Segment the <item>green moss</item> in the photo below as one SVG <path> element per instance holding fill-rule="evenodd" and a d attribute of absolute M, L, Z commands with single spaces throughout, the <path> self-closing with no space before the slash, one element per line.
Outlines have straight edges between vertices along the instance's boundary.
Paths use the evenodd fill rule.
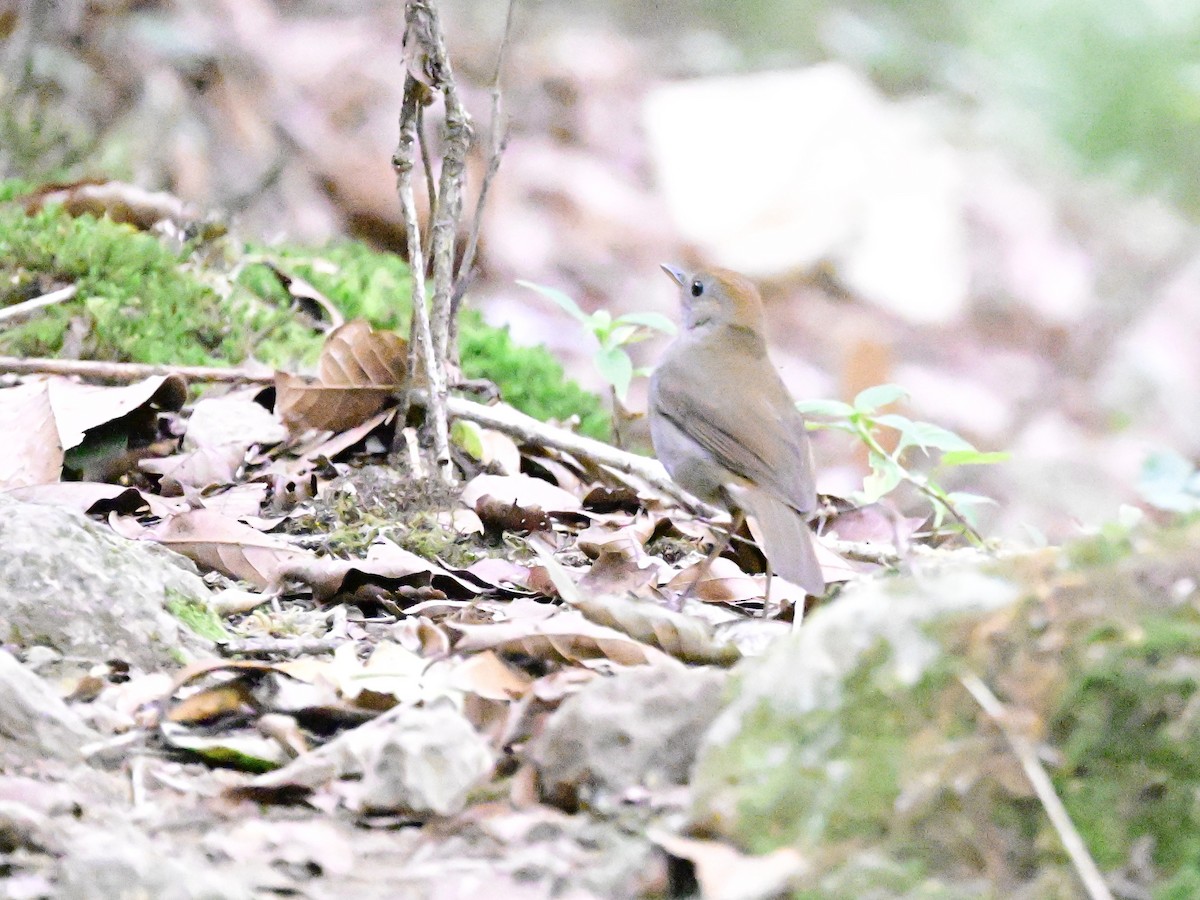
<path fill-rule="evenodd" d="M 735 838 L 751 853 L 766 853 L 788 844 L 808 848 L 822 844 L 879 839 L 888 831 L 906 773 L 901 768 L 910 756 L 909 743 L 928 725 L 935 695 L 944 687 L 945 677 L 933 671 L 916 689 L 891 684 L 881 674 L 890 651 L 883 641 L 846 681 L 847 701 L 833 710 L 821 709 L 789 718 L 765 702 L 748 715 L 739 734 L 725 745 L 711 750 L 704 761 L 709 773 L 724 773 L 720 790 L 732 789 L 737 798 L 740 831 Z M 698 798 L 699 806 L 708 805 L 708 798 Z"/>
<path fill-rule="evenodd" d="M 54 205 L 29 216 L 17 205 L 0 206 L 0 306 L 21 302 L 68 283 L 77 287 L 76 296 L 0 333 L 0 353 L 21 356 L 57 356 L 69 333 L 83 334 L 77 354 L 88 359 L 183 365 L 223 365 L 240 363 L 251 357 L 285 369 L 312 365 L 319 352 L 323 337 L 296 319 L 291 298 L 271 272 L 254 259 L 269 259 L 312 284 L 332 301 L 347 319 L 366 317 L 375 327 L 407 331 L 411 310 L 409 273 L 402 258 L 347 241 L 317 250 L 291 247 L 242 247 L 194 242 L 176 248 L 131 227 L 88 216 L 72 217 Z M 460 319 L 460 348 L 467 377 L 491 379 L 511 405 L 540 419 L 578 420 L 581 432 L 598 437 L 608 436 L 608 421 L 599 399 L 565 378 L 561 366 L 543 349 L 517 346 L 506 331 L 486 326 L 478 312 L 467 310 Z M 0 203 L 29 190 L 23 182 L 0 182 Z M 235 282 L 228 276 L 236 262 L 245 259 Z"/>
<path fill-rule="evenodd" d="M 561 365 L 542 349 L 517 346 L 506 329 L 497 329 L 486 326 L 476 311 L 467 311 L 460 322 L 460 352 L 464 374 L 470 378 L 489 378 L 500 386 L 504 398 L 515 407 L 539 419 L 564 421 L 573 417 L 579 417 L 579 432 L 601 439 L 608 439 L 610 432 L 609 418 L 597 396 L 583 390 L 573 381 L 566 380 Z"/>
<path fill-rule="evenodd" d="M 1200 793 L 1200 713 L 1194 709 L 1200 672 L 1195 653 L 1200 644 L 1200 624 L 1194 612 L 1186 617 L 1151 614 L 1116 640 L 1091 645 L 1094 653 L 1085 657 L 1051 723 L 1051 734 L 1065 759 L 1057 781 L 1068 809 L 1101 867 L 1119 866 L 1127 859 L 1135 841 L 1147 836 L 1153 840 L 1155 863 L 1169 873 L 1200 858 L 1200 810 L 1194 800 Z"/>
<path fill-rule="evenodd" d="M 231 636 L 220 619 L 205 603 L 169 590 L 165 605 L 168 612 L 197 635 L 214 641 L 227 639 Z"/>

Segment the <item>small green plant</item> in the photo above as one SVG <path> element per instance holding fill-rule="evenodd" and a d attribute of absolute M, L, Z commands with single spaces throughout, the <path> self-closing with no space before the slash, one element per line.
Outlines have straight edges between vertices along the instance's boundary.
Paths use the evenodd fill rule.
<path fill-rule="evenodd" d="M 905 465 L 904 457 L 910 448 L 917 448 L 929 455 L 932 450 L 940 451 L 939 465 L 944 467 L 998 463 L 1009 459 L 1007 452 L 981 452 L 959 435 L 934 424 L 916 421 L 900 414 L 880 412 L 886 407 L 910 396 L 904 388 L 890 383 L 872 387 L 860 392 L 851 403 L 834 400 L 814 400 L 797 403 L 797 408 L 807 417 L 819 417 L 830 421 L 809 422 L 810 430 L 835 429 L 854 435 L 866 446 L 871 473 L 864 479 L 863 488 L 850 499 L 863 505 L 876 502 L 903 484 L 909 484 L 928 500 L 933 510 L 933 528 L 938 531 L 951 519 L 955 527 L 977 543 L 982 541 L 974 523 L 978 506 L 994 502 L 989 498 L 970 493 L 947 491 L 929 474 L 916 473 Z M 893 451 L 886 450 L 878 437 L 882 428 L 895 430 L 901 436 Z"/>
<path fill-rule="evenodd" d="M 1143 464 L 1138 483 L 1138 493 L 1146 503 L 1160 511 L 1188 517 L 1200 512 L 1200 472 L 1192 461 L 1171 450 L 1161 450 L 1150 455 Z"/>
<path fill-rule="evenodd" d="M 635 369 L 627 349 L 631 345 L 651 337 L 655 331 L 672 336 L 676 330 L 674 324 L 664 316 L 654 312 L 629 313 L 614 317 L 607 310 L 601 309 L 589 315 L 582 310 L 574 300 L 562 291 L 519 279 L 518 284 L 531 289 L 552 301 L 574 318 L 595 338 L 599 346 L 593 358 L 596 367 L 602 377 L 609 385 L 616 399 L 624 405 L 633 377 L 649 374 L 647 369 Z"/>

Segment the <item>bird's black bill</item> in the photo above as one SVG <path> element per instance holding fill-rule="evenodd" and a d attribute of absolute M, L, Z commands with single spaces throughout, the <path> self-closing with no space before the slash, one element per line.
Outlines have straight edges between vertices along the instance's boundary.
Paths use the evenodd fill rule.
<path fill-rule="evenodd" d="M 666 264 L 661 264 L 662 270 L 667 274 L 682 288 L 689 277 L 683 271 L 673 266 Z"/>

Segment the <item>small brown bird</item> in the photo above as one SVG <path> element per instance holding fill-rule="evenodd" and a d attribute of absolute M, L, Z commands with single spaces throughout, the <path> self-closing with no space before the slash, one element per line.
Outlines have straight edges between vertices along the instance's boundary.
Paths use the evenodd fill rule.
<path fill-rule="evenodd" d="M 649 397 L 649 420 L 655 452 L 674 480 L 697 499 L 727 508 L 734 517 L 735 531 L 745 514 L 755 518 L 771 570 L 818 597 L 826 587 L 805 518 L 816 506 L 812 456 L 803 420 L 767 353 L 761 297 L 752 282 L 735 272 L 718 269 L 688 275 L 672 266 L 661 266 L 681 287 L 684 328 L 652 376 Z"/>

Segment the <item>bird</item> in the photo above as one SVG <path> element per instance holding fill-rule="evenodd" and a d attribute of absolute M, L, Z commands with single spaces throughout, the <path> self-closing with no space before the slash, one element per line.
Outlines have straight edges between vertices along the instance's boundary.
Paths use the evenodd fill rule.
<path fill-rule="evenodd" d="M 746 276 L 718 267 L 689 274 L 667 264 L 660 266 L 680 288 L 683 326 L 650 377 L 648 415 L 654 452 L 676 483 L 699 500 L 728 510 L 733 518 L 732 537 L 747 514 L 755 520 L 770 570 L 815 596 L 823 596 L 825 584 L 806 519 L 816 506 L 813 457 L 803 418 L 768 355 L 762 301 L 756 286 Z M 709 557 L 708 563 L 728 545 L 728 537 Z"/>

